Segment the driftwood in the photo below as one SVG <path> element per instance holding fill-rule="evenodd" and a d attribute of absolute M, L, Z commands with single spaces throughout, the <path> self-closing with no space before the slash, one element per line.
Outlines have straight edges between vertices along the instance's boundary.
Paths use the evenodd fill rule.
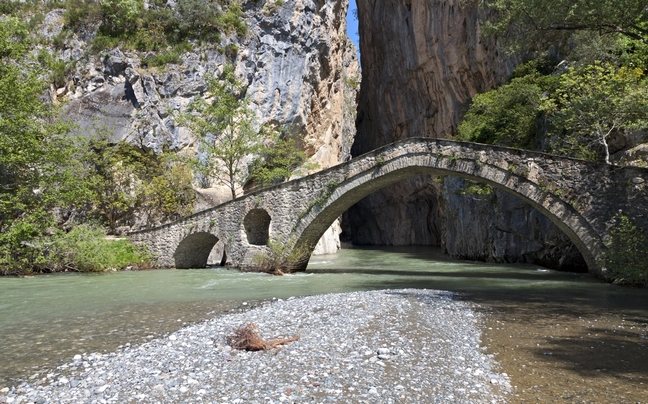
<path fill-rule="evenodd" d="M 255 351 L 268 350 L 299 340 L 299 336 L 295 336 L 283 338 L 265 339 L 260 335 L 257 324 L 249 323 L 240 327 L 234 331 L 234 334 L 228 337 L 228 342 L 231 347 L 238 350 Z"/>

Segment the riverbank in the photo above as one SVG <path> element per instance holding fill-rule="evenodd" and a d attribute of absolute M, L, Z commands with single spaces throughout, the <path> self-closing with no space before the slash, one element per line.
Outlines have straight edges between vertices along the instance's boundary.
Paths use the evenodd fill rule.
<path fill-rule="evenodd" d="M 0 395 L 0 402 L 90 402 L 94 401 L 119 402 L 134 400 L 145 402 L 185 402 L 201 400 L 208 402 L 300 402 L 304 401 L 403 402 L 503 402 L 510 389 L 508 377 L 498 372 L 496 362 L 480 348 L 480 326 L 484 320 L 471 303 L 458 300 L 451 293 L 426 290 L 394 290 L 332 294 L 276 301 L 245 312 L 220 316 L 135 347 L 125 347 L 113 353 L 75 356 L 74 361 Z M 235 328 L 250 322 L 256 323 L 266 338 L 297 335 L 299 340 L 281 348 L 265 352 L 234 351 L 227 345 L 227 338 Z"/>

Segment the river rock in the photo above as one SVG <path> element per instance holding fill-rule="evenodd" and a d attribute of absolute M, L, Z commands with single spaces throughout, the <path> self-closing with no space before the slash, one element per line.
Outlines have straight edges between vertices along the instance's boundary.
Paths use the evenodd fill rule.
<path fill-rule="evenodd" d="M 497 363 L 480 349 L 480 327 L 482 314 L 472 305 L 447 292 L 405 289 L 395 290 L 331 294 L 271 302 L 248 311 L 219 316 L 203 323 L 186 327 L 174 333 L 181 343 L 168 346 L 166 337 L 98 357 L 92 369 L 68 370 L 71 378 L 81 380 L 76 387 L 62 386 L 53 381 L 22 383 L 18 389 L 5 392 L 0 400 L 28 402 L 42 396 L 49 402 L 93 403 L 106 401 L 183 402 L 236 402 L 255 403 L 285 401 L 294 402 L 320 401 L 345 402 L 375 401 L 412 403 L 425 402 L 505 402 L 511 387 L 508 378 L 497 371 Z M 298 334 L 299 340 L 268 352 L 236 351 L 235 355 L 224 358 L 215 346 L 225 346 L 232 331 L 241 325 L 251 322 L 257 324 L 264 338 Z M 379 361 L 369 364 L 359 352 L 367 350 L 371 356 L 377 351 L 367 347 L 392 347 L 396 340 L 409 355 L 393 356 L 388 365 Z M 172 365 L 167 375 L 151 374 L 162 364 Z M 179 382 L 164 384 L 163 377 Z M 466 362 L 470 363 L 470 370 L 466 370 Z M 457 360 L 458 355 L 467 361 Z"/>

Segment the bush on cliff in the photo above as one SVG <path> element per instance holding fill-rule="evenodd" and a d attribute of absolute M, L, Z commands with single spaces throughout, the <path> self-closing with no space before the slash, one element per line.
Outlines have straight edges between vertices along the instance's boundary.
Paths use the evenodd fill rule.
<path fill-rule="evenodd" d="M 216 1 L 194 0 L 179 1 L 174 7 L 170 7 L 165 0 L 149 0 L 146 7 L 143 0 L 67 0 L 65 7 L 66 28 L 73 30 L 94 30 L 98 25 L 98 31 L 93 48 L 98 51 L 105 47 L 123 46 L 143 51 L 155 51 L 190 40 L 198 40 L 212 42 L 220 42 L 220 33 L 243 35 L 247 32 L 241 5 L 238 0 L 220 0 Z"/>

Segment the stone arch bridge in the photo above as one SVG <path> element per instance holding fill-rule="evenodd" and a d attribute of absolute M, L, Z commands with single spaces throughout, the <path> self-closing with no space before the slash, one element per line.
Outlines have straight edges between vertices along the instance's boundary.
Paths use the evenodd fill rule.
<path fill-rule="evenodd" d="M 238 267 L 252 267 L 258 256 L 267 252 L 269 239 L 284 244 L 292 252 L 290 266 L 295 270 L 305 269 L 314 246 L 332 222 L 359 200 L 384 187 L 415 175 L 428 174 L 437 176 L 452 175 L 493 185 L 523 199 L 543 213 L 567 235 L 581 252 L 591 272 L 601 274 L 604 269 L 605 238 L 620 211 L 627 215 L 642 229 L 648 233 L 648 169 L 612 166 L 533 152 L 488 145 L 422 138 L 412 138 L 387 145 L 342 164 L 312 175 L 253 192 L 226 203 L 161 226 L 129 234 L 135 242 L 148 246 L 160 267 L 192 268 L 205 266 L 212 248 L 218 241 L 222 242 L 229 262 Z"/>

